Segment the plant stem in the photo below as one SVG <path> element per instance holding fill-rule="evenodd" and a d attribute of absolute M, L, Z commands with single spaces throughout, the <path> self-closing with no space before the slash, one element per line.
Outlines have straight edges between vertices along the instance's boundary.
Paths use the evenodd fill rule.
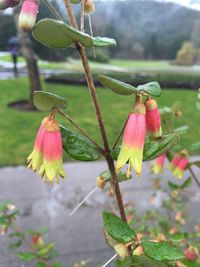
<path fill-rule="evenodd" d="M 85 0 L 81 0 L 81 9 L 80 22 L 81 26 L 80 27 L 81 31 L 84 32 L 84 27 L 85 29 L 84 24 L 84 18 L 85 20 L 84 15 L 84 6 Z"/>
<path fill-rule="evenodd" d="M 82 129 L 74 120 L 61 110 L 59 108 L 59 113 L 64 117 L 73 125 L 82 133 L 93 143 L 102 154 L 103 156 L 105 153 L 105 151 L 96 143 L 97 142 L 93 140 L 92 137 L 91 137 L 85 132 L 86 131 Z"/>
<path fill-rule="evenodd" d="M 85 72 L 86 77 L 87 81 L 89 87 L 97 118 L 105 150 L 105 156 L 109 170 L 111 174 L 113 184 L 115 189 L 115 193 L 120 213 L 121 216 L 124 221 L 127 221 L 124 207 L 121 194 L 119 185 L 116 173 L 113 159 L 112 159 L 109 146 L 105 129 L 101 113 L 99 104 L 93 79 L 90 69 L 88 60 L 86 52 L 84 47 L 79 43 L 77 43 L 76 46 L 79 52 Z M 77 24 L 73 11 L 70 1 L 71 0 L 65 0 L 65 3 L 70 21 L 71 25 L 75 28 L 78 29 Z"/>
<path fill-rule="evenodd" d="M 192 177 L 196 183 L 200 190 L 200 183 L 197 177 L 191 167 L 188 168 L 188 169 L 190 172 L 192 176 Z"/>
<path fill-rule="evenodd" d="M 128 117 L 123 126 L 120 132 L 119 132 L 115 142 L 112 147 L 113 150 L 116 146 L 125 128 L 129 117 Z"/>

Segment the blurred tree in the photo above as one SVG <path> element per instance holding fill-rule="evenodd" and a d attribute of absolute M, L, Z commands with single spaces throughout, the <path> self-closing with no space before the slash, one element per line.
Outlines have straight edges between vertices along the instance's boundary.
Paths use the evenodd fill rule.
<path fill-rule="evenodd" d="M 144 57 L 144 49 L 142 45 L 138 42 L 137 42 L 133 44 L 132 48 L 133 58 L 136 59 L 143 59 Z"/>
<path fill-rule="evenodd" d="M 20 11 L 20 7 L 17 6 L 17 7 L 13 9 L 14 19 L 15 17 L 15 23 L 19 40 L 21 51 L 26 61 L 28 73 L 30 84 L 30 108 L 34 107 L 33 102 L 33 92 L 36 91 L 41 90 L 41 84 L 38 66 L 37 63 L 37 57 L 33 49 L 30 36 L 30 33 L 24 32 L 20 30 L 19 31 L 18 23 L 18 19 Z"/>
<path fill-rule="evenodd" d="M 176 61 L 175 63 L 179 65 L 190 65 L 194 64 L 196 55 L 196 51 L 192 43 L 190 42 L 184 42 L 180 50 L 177 52 Z"/>

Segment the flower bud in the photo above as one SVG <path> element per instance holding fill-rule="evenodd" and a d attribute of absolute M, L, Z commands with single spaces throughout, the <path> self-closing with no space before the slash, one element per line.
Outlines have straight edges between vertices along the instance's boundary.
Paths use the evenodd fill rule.
<path fill-rule="evenodd" d="M 13 7 L 19 4 L 20 2 L 20 0 L 0 0 L 0 10 L 4 10 L 10 7 Z"/>
<path fill-rule="evenodd" d="M 104 189 L 105 185 L 106 185 L 106 181 L 103 177 L 99 176 L 98 176 L 96 180 L 96 186 L 100 188 L 100 189 Z"/>
<path fill-rule="evenodd" d="M 185 250 L 184 253 L 184 254 L 188 260 L 192 260 L 193 261 L 197 259 L 198 255 L 198 249 L 192 246 L 191 246 Z"/>
<path fill-rule="evenodd" d="M 85 0 L 84 6 L 84 10 L 85 14 L 91 14 L 95 12 L 95 5 L 93 0 Z"/>
<path fill-rule="evenodd" d="M 153 173 L 156 174 L 162 173 L 163 171 L 164 164 L 166 157 L 166 155 L 164 154 L 155 159 L 154 164 L 153 162 L 152 169 L 151 167 Z"/>
<path fill-rule="evenodd" d="M 44 245 L 44 241 L 41 236 L 40 234 L 36 234 L 32 235 L 32 242 L 35 247 L 39 248 L 43 246 Z"/>
<path fill-rule="evenodd" d="M 35 24 L 38 11 L 38 4 L 37 0 L 25 0 L 23 3 L 19 18 L 19 28 L 24 31 L 28 31 L 27 32 L 32 30 Z"/>
<path fill-rule="evenodd" d="M 119 254 L 119 255 L 122 259 L 126 258 L 127 254 L 128 254 L 128 250 L 126 246 L 123 244 L 120 243 L 114 246 L 115 251 Z"/>
<path fill-rule="evenodd" d="M 133 252 L 132 255 L 135 256 L 140 256 L 144 255 L 144 252 L 142 246 L 138 246 Z"/>
<path fill-rule="evenodd" d="M 161 123 L 159 110 L 156 101 L 153 99 L 149 99 L 145 101 L 146 113 L 146 126 L 147 132 L 150 138 L 156 138 L 161 136 L 162 134 Z"/>

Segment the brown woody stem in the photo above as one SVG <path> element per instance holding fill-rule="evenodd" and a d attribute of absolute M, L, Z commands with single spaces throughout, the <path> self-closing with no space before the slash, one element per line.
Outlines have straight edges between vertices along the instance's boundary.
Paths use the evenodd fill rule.
<path fill-rule="evenodd" d="M 191 174 L 193 179 L 196 183 L 200 190 L 200 183 L 194 172 L 190 166 L 188 169 L 189 170 Z"/>
<path fill-rule="evenodd" d="M 95 111 L 103 142 L 105 151 L 105 156 L 109 170 L 111 174 L 112 180 L 114 186 L 115 192 L 116 197 L 120 213 L 121 216 L 124 221 L 128 221 L 126 219 L 125 211 L 123 203 L 119 185 L 116 172 L 115 169 L 114 162 L 111 155 L 107 137 L 102 117 L 99 104 L 93 79 L 90 69 L 88 60 L 86 52 L 84 47 L 79 43 L 76 44 L 77 49 L 79 52 L 85 72 L 85 74 L 92 99 L 94 106 Z M 76 20 L 73 11 L 70 1 L 71 0 L 65 0 L 65 3 L 70 21 L 71 25 L 75 28 L 78 29 Z"/>

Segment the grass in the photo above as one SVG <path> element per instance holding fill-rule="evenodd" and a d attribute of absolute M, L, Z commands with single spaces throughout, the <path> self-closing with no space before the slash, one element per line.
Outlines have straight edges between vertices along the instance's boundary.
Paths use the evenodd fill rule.
<path fill-rule="evenodd" d="M 169 67 L 170 65 L 168 61 L 160 60 L 161 61 L 149 60 L 150 61 L 144 60 L 129 60 L 117 59 L 113 59 L 115 60 L 111 60 L 110 63 L 111 65 L 123 67 L 160 67 Z"/>
<path fill-rule="evenodd" d="M 0 166 L 24 164 L 27 156 L 32 150 L 35 136 L 39 125 L 42 119 L 46 114 L 39 112 L 25 112 L 13 110 L 8 107 L 8 103 L 19 100 L 28 98 L 29 91 L 28 88 L 28 80 L 24 78 L 16 80 L 0 81 L 1 98 L 0 119 Z M 95 117 L 90 99 L 90 95 L 86 87 L 43 84 L 43 89 L 65 97 L 68 101 L 68 106 L 67 110 L 69 115 L 73 117 L 81 126 L 99 142 L 101 142 Z M 133 101 L 132 97 L 122 97 L 115 94 L 111 91 L 99 87 L 97 90 L 110 143 L 113 142 L 119 130 L 131 109 L 131 105 Z M 187 145 L 199 140 L 199 114 L 195 110 L 195 104 L 197 100 L 197 92 L 186 90 L 177 90 L 164 90 L 162 96 L 158 101 L 159 101 L 160 106 L 169 106 L 176 101 L 181 100 L 183 105 L 184 116 L 176 121 L 176 127 L 187 124 L 191 126 L 189 134 L 183 136 L 183 143 Z M 71 128 L 70 124 L 59 117 L 59 122 L 63 123 L 66 126 Z M 69 158 L 65 153 L 65 160 Z"/>

